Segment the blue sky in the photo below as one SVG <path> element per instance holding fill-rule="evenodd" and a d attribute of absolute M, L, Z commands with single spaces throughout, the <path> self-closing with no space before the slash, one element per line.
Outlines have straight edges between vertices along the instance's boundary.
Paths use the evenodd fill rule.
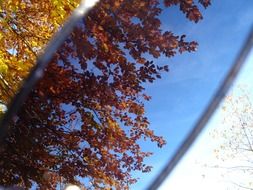
<path fill-rule="evenodd" d="M 141 142 L 143 150 L 154 152 L 154 155 L 146 159 L 146 163 L 153 166 L 152 172 L 144 174 L 136 173 L 135 175 L 140 178 L 139 182 L 130 188 L 134 190 L 141 190 L 146 188 L 160 171 L 176 150 L 188 133 L 200 115 L 229 69 L 240 49 L 253 23 L 253 0 L 212 0 L 212 5 L 206 10 L 202 9 L 204 19 L 197 24 L 191 22 L 186 19 L 184 15 L 180 12 L 178 7 L 173 7 L 168 9 L 160 16 L 163 23 L 163 29 L 171 31 L 179 35 L 186 34 L 188 40 L 195 40 L 200 44 L 197 53 L 186 53 L 170 59 L 162 57 L 155 61 L 162 65 L 169 64 L 170 68 L 170 72 L 163 75 L 162 80 L 157 80 L 154 84 L 146 86 L 147 93 L 152 96 L 152 100 L 146 104 L 146 113 L 151 123 L 151 128 L 155 131 L 157 135 L 161 135 L 167 140 L 167 145 L 160 150 L 154 143 L 146 142 Z M 164 190 L 169 188 L 179 190 L 176 185 L 186 179 L 192 169 L 193 163 L 209 142 L 210 139 L 202 135 L 200 139 L 195 144 L 190 153 L 184 159 L 181 167 L 177 168 L 172 175 L 172 179 L 168 178 L 161 188 Z M 241 80 L 246 83 L 253 79 L 247 74 Z M 218 122 L 212 120 L 209 124 L 208 128 L 214 127 Z M 203 182 L 202 190 L 208 184 Z M 188 173 L 183 171 L 188 168 Z M 201 170 L 196 170 L 195 175 Z M 192 179 L 198 180 L 200 178 L 197 177 Z M 202 161 L 207 158 L 203 156 Z M 183 186 L 181 190 L 186 190 Z M 194 182 L 191 186 L 194 187 Z M 212 189 L 218 189 L 213 187 Z"/>
<path fill-rule="evenodd" d="M 152 100 L 146 104 L 146 112 L 151 124 L 151 128 L 155 130 L 156 134 L 164 136 L 167 141 L 167 145 L 161 149 L 156 148 L 156 145 L 148 142 L 142 143 L 143 150 L 153 151 L 154 155 L 150 158 L 146 159 L 146 162 L 154 167 L 151 173 L 145 174 L 136 174 L 140 179 L 138 183 L 131 188 L 135 190 L 145 189 L 159 172 L 175 151 L 194 124 L 207 104 L 232 64 L 242 45 L 253 23 L 253 13 L 252 9 L 253 5 L 253 1 L 241 0 L 243 1 L 227 0 L 217 1 L 213 0 L 212 5 L 207 10 L 203 10 L 204 18 L 199 24 L 192 23 L 186 20 L 183 14 L 179 12 L 177 7 L 168 9 L 161 17 L 164 30 L 171 30 L 177 34 L 187 34 L 187 39 L 196 40 L 199 44 L 198 52 L 194 53 L 178 55 L 171 59 L 161 58 L 155 61 L 163 64 L 168 63 L 170 66 L 170 72 L 164 75 L 162 80 L 157 81 L 153 84 L 146 87 L 148 93 L 152 96 Z"/>
<path fill-rule="evenodd" d="M 226 189 L 233 190 L 238 188 L 234 183 L 241 184 L 245 184 L 246 187 L 252 187 L 251 180 L 252 182 L 252 175 L 250 172 L 231 169 L 234 167 L 243 166 L 252 166 L 247 162 L 248 158 L 245 160 L 244 153 L 246 152 L 234 154 L 234 152 L 227 148 L 222 149 L 219 147 L 226 145 L 230 141 L 235 142 L 242 142 L 244 134 L 238 131 L 241 131 L 241 127 L 233 124 L 243 118 L 239 117 L 235 115 L 231 116 L 229 113 L 233 110 L 230 106 L 229 98 L 224 100 L 213 116 L 210 120 L 205 129 L 201 134 L 177 167 L 171 175 L 161 186 L 159 190 L 177 189 L 178 190 L 192 189 L 197 190 L 224 190 Z M 229 96 L 234 98 L 247 95 L 252 104 L 253 100 L 253 79 L 252 75 L 253 65 L 253 49 L 245 62 L 244 66 L 231 89 L 230 88 Z M 252 131 L 252 109 L 251 112 L 244 113 L 243 117 L 248 118 L 248 131 Z M 233 105 L 239 110 L 245 109 L 245 105 L 241 102 Z M 252 162 L 252 151 L 249 158 Z M 236 133 L 237 140 L 233 139 Z M 244 98 L 243 102 L 248 102 Z M 250 114 L 250 118 L 246 117 Z M 223 122 L 225 118 L 227 122 Z M 184 181 L 184 183 L 180 183 L 180 181 Z M 228 109 L 221 109 L 225 107 Z M 241 144 L 240 147 L 245 146 Z M 243 91 L 247 93 L 245 95 Z M 242 115 L 242 112 L 238 112 Z"/>

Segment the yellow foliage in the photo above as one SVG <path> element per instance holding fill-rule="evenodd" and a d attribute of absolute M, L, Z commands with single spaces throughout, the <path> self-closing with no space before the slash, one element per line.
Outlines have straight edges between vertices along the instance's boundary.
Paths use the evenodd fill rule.
<path fill-rule="evenodd" d="M 73 9 L 77 7 L 80 1 L 81 0 L 67 0 L 63 1 L 55 0 L 5 0 L 0 2 L 0 73 L 2 77 L 0 79 L 0 100 L 7 104 L 16 92 L 24 79 L 27 75 L 35 63 L 36 59 L 55 32 L 60 28 Z"/>
<path fill-rule="evenodd" d="M 5 75 L 6 74 L 8 70 L 8 66 L 4 63 L 3 64 L 0 60 L 0 73 L 1 75 Z"/>

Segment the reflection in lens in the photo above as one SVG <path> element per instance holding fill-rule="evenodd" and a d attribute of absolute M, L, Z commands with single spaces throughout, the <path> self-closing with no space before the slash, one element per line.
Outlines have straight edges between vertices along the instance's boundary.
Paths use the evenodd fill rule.
<path fill-rule="evenodd" d="M 227 69 L 231 66 L 229 59 L 220 64 L 216 64 L 223 58 L 233 59 L 232 53 L 238 51 L 247 28 L 239 33 L 232 32 L 236 42 L 232 42 L 226 33 L 233 30 L 234 24 L 224 28 L 222 23 L 215 27 L 216 20 L 211 22 L 209 18 L 214 18 L 219 13 L 219 18 L 224 18 L 224 15 L 232 15 L 229 8 L 225 13 L 212 12 L 206 21 L 197 25 L 188 21 L 199 21 L 202 17 L 197 7 L 210 5 L 206 0 L 196 6 L 193 1 L 178 1 L 183 13 L 177 9 L 168 1 L 161 5 L 158 1 L 103 1 L 83 19 L 77 25 L 65 42 L 55 54 L 45 71 L 44 77 L 33 90 L 10 127 L 10 134 L 1 145 L 0 154 L 1 174 L 0 183 L 19 184 L 24 187 L 32 187 L 54 189 L 62 184 L 81 184 L 88 189 L 128 189 L 143 189 L 157 173 L 178 146 L 202 111 Z M 197 43 L 191 39 L 198 39 L 202 44 L 198 54 L 185 54 L 196 50 Z M 164 71 L 168 71 L 168 59 L 174 56 L 173 61 L 179 64 L 169 64 L 171 72 L 167 75 L 160 75 Z M 146 93 L 146 89 L 152 96 L 153 100 L 147 103 L 150 98 Z M 233 43 L 233 49 L 227 49 L 228 42 Z M 209 31 L 209 24 L 212 24 L 214 31 Z M 156 80 L 158 85 L 149 85 Z M 187 38 L 183 33 L 193 35 Z M 169 14 L 174 19 L 167 20 Z M 220 51 L 218 47 L 221 47 L 227 51 Z M 191 56 L 197 56 L 190 61 Z M 165 140 L 169 143 L 165 147 Z"/>
<path fill-rule="evenodd" d="M 194 189 L 198 190 L 205 189 L 209 190 L 216 189 L 236 189 L 240 190 L 253 188 L 252 179 L 252 159 L 253 161 L 252 150 L 253 124 L 253 80 L 251 75 L 253 58 L 253 51 L 251 51 L 238 77 L 230 91 L 217 110 L 211 119 L 203 133 L 199 137 L 196 143 L 192 146 L 190 150 L 182 160 L 170 177 L 161 185 L 160 190 L 175 189 L 183 190 L 186 189 Z M 182 180 L 186 183 L 177 183 Z M 190 171 L 191 175 L 188 174 Z"/>
<path fill-rule="evenodd" d="M 151 83 L 156 79 L 161 77 L 160 73 L 168 70 L 168 65 L 156 63 L 152 60 L 162 56 L 170 57 L 177 53 L 191 52 L 196 49 L 197 43 L 193 41 L 187 41 L 184 36 L 179 37 L 167 31 L 163 32 L 160 28 L 161 22 L 157 17 L 160 13 L 159 3 L 151 1 L 137 1 L 133 4 L 127 1 L 119 2 L 111 1 L 103 2 L 79 23 L 60 49 L 54 55 L 45 72 L 44 77 L 32 91 L 15 120 L 10 127 L 10 135 L 6 138 L 1 150 L 3 163 L 8 159 L 14 160 L 11 165 L 6 164 L 2 165 L 3 170 L 13 170 L 9 174 L 0 179 L 4 181 L 20 183 L 12 180 L 18 176 L 25 187 L 30 187 L 36 182 L 38 187 L 46 187 L 51 189 L 58 185 L 60 180 L 66 183 L 78 182 L 83 183 L 85 187 L 106 188 L 126 189 L 132 184 L 136 182 L 136 178 L 129 173 L 132 171 L 147 172 L 151 171 L 151 166 L 145 164 L 143 159 L 151 155 L 150 151 L 143 151 L 138 142 L 146 139 L 156 143 L 159 148 L 166 144 L 164 139 L 156 134 L 148 127 L 149 123 L 144 111 L 144 101 L 151 99 L 144 92 L 144 83 Z M 190 13 L 185 16 L 197 22 L 202 18 L 200 14 L 188 16 L 199 10 L 192 4 L 195 10 L 189 10 L 183 5 L 183 10 Z M 20 156 L 24 170 L 17 166 Z M 15 149 L 14 153 L 7 150 Z M 46 179 L 40 177 L 46 174 Z M 146 57 L 147 53 L 150 57 Z"/>

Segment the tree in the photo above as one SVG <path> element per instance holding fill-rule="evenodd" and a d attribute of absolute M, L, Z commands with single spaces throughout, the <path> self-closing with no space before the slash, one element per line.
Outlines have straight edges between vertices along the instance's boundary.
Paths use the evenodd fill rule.
<path fill-rule="evenodd" d="M 53 0 L 37 1 L 21 0 L 9 0 L 5 1 L 0 1 L 0 75 L 0 101 L 6 104 L 8 104 L 11 99 L 16 93 L 23 80 L 27 75 L 33 66 L 38 55 L 50 39 L 70 14 L 73 9 L 77 7 L 79 0 L 73 0 L 61 1 Z"/>
<path fill-rule="evenodd" d="M 223 161 L 220 165 L 216 165 L 215 168 L 224 170 L 225 174 L 224 173 L 225 180 L 229 180 L 233 185 L 233 189 L 252 189 L 253 187 L 252 179 L 253 169 L 252 162 L 253 164 L 253 117 L 252 94 L 246 88 L 240 87 L 235 90 L 235 92 L 230 94 L 226 99 L 222 107 L 223 111 L 223 116 L 222 114 L 223 121 L 222 126 L 214 131 L 213 134 L 215 138 L 222 142 L 221 144 L 215 151 L 218 159 Z"/>
<path fill-rule="evenodd" d="M 203 18 L 198 8 L 199 4 L 203 5 L 205 8 L 210 4 L 210 0 L 201 0 L 197 3 L 191 0 L 165 0 L 163 4 L 156 0 L 140 1 L 105 0 L 100 2 L 78 25 L 55 55 L 46 70 L 43 78 L 33 90 L 11 125 L 11 131 L 0 147 L 0 184 L 11 185 L 16 184 L 28 188 L 35 183 L 39 187 L 52 189 L 61 181 L 65 183 L 79 183 L 88 189 L 128 189 L 129 185 L 137 181 L 131 176 L 131 171 L 150 172 L 151 166 L 144 165 L 144 158 L 152 154 L 148 152 L 143 152 L 138 142 L 143 139 L 149 139 L 161 147 L 165 144 L 165 140 L 161 137 L 155 135 L 153 131 L 149 129 L 149 122 L 145 115 L 144 102 L 150 100 L 149 96 L 145 94 L 144 83 L 151 83 L 157 78 L 161 78 L 161 72 L 169 70 L 167 65 L 159 65 L 153 61 L 161 56 L 172 57 L 178 52 L 191 52 L 196 49 L 197 43 L 185 41 L 185 35 L 178 36 L 169 31 L 162 32 L 159 16 L 164 9 L 176 4 L 189 20 L 196 22 Z M 8 46 L 5 50 L 9 48 L 18 51 L 16 47 Z M 144 56 L 149 54 L 152 58 L 148 59 Z M 38 18 L 33 17 L 35 24 Z M 37 39 L 36 33 L 32 35 Z"/>

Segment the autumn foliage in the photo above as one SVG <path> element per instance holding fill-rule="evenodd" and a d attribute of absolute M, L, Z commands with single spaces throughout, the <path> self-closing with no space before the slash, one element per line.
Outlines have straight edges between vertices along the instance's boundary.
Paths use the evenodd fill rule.
<path fill-rule="evenodd" d="M 65 1 L 51 0 L 34 0 L 30 1 L 26 0 L 8 0 L 4 1 L 0 1 L 0 75 L 0 101 L 6 104 L 9 103 L 10 97 L 13 97 L 16 93 L 23 80 L 28 74 L 35 62 L 38 55 L 65 20 L 69 16 L 73 9 L 77 7 L 79 0 L 69 0 Z"/>
<path fill-rule="evenodd" d="M 198 7 L 201 3 L 205 8 L 210 4 L 209 0 L 201 0 L 197 2 L 190 0 L 165 0 L 163 4 L 156 0 L 135 1 L 113 0 L 103 0 L 77 26 L 55 55 L 46 70 L 43 78 L 32 92 L 17 116 L 13 121 L 9 135 L 2 143 L 0 149 L 0 184 L 9 185 L 14 184 L 28 188 L 34 183 L 42 189 L 54 189 L 58 183 L 80 183 L 86 189 L 109 189 L 113 187 L 117 189 L 128 189 L 129 185 L 137 180 L 131 176 L 131 171 L 149 172 L 152 167 L 144 165 L 144 158 L 152 154 L 148 152 L 143 152 L 137 142 L 145 138 L 157 143 L 160 148 L 166 143 L 163 138 L 155 135 L 153 131 L 149 129 L 149 122 L 145 115 L 144 102 L 150 100 L 149 96 L 145 94 L 144 83 L 151 83 L 156 79 L 161 77 L 161 72 L 168 71 L 168 65 L 159 65 L 154 61 L 161 56 L 172 57 L 178 52 L 191 52 L 196 49 L 197 43 L 185 41 L 185 35 L 178 36 L 169 31 L 163 32 L 159 16 L 163 10 L 173 5 L 177 5 L 190 21 L 198 22 L 202 17 Z M 30 32 L 29 28 L 19 33 L 21 46 L 13 46 L 15 33 L 9 33 L 10 42 L 0 50 L 13 49 L 18 52 L 9 56 L 16 56 L 14 63 L 21 67 L 33 64 L 33 60 L 25 59 L 31 55 L 36 57 L 45 42 L 40 40 L 41 35 L 39 31 L 42 27 L 39 21 L 41 8 L 31 5 L 31 12 L 26 12 L 26 18 L 39 25 L 30 37 L 25 31 Z M 15 18 L 11 18 L 12 22 L 20 22 L 20 27 L 28 27 L 29 23 L 22 22 L 22 16 Z M 29 50 L 25 43 L 35 44 L 39 47 Z M 17 4 L 16 16 L 22 8 L 21 4 Z M 11 75 L 12 70 L 5 70 L 5 76 Z M 45 25 L 52 30 L 57 25 Z M 40 6 L 46 6 L 49 2 L 43 1 Z M 3 101 L 6 94 L 2 93 L 0 97 Z M 15 70 L 19 76 L 24 71 Z M 7 66 L 11 69 L 11 64 L 4 62 Z M 54 7 L 49 8 L 53 13 Z M 28 1 L 19 1 L 25 3 L 24 7 Z M 6 78 L 12 82 L 16 80 Z"/>

